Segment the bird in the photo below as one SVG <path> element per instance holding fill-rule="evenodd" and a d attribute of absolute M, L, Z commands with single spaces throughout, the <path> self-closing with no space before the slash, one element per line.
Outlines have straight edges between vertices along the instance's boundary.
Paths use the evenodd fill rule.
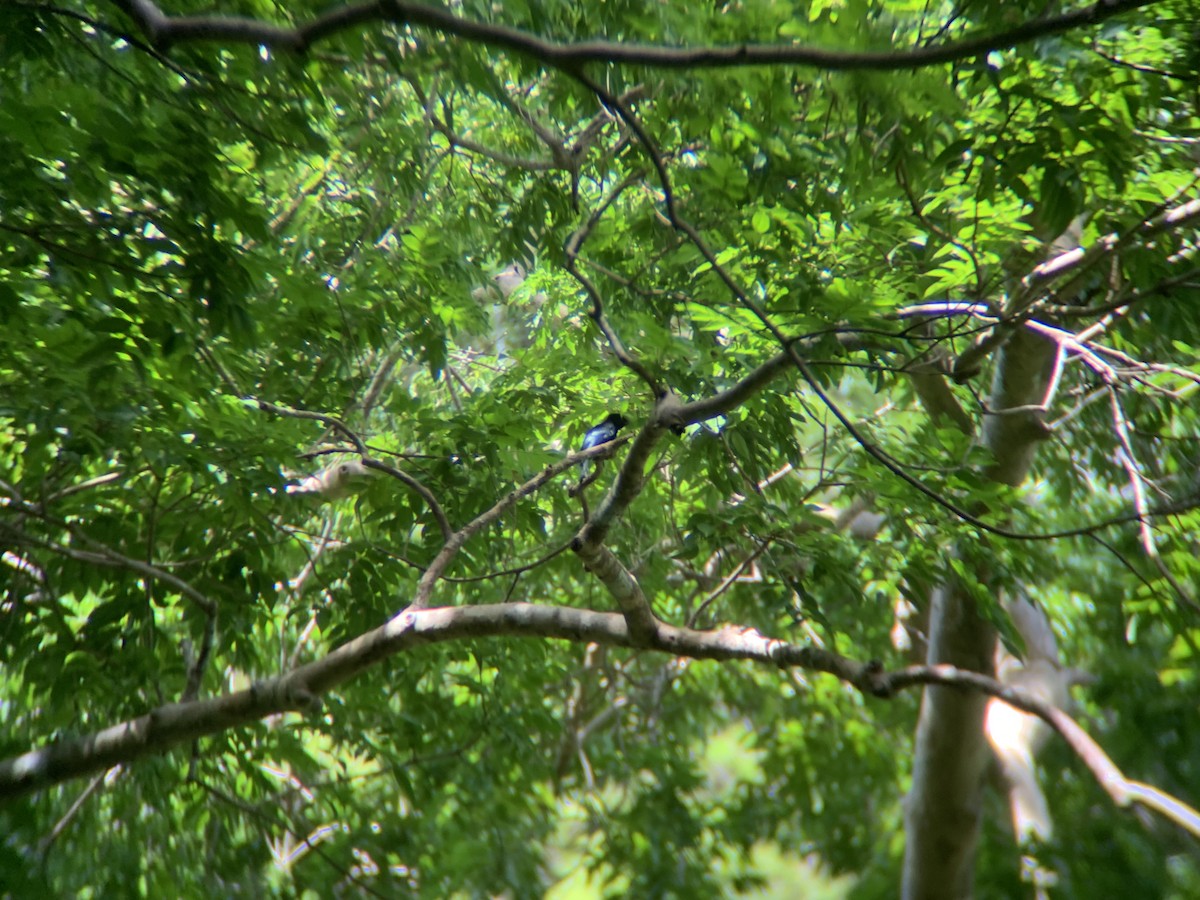
<path fill-rule="evenodd" d="M 471 292 L 471 297 L 478 301 L 492 300 L 497 301 L 506 299 L 519 287 L 524 283 L 527 273 L 525 268 L 520 262 L 515 262 L 491 276 L 489 283 L 476 286 Z"/>
<path fill-rule="evenodd" d="M 296 484 L 291 484 L 286 487 L 286 493 L 315 495 L 324 500 L 338 500 L 349 496 L 362 486 L 375 472 L 365 466 L 358 460 L 351 460 L 330 466 Z"/>
<path fill-rule="evenodd" d="M 514 291 L 524 283 L 526 276 L 526 269 L 520 262 L 514 263 L 492 276 L 493 281 L 504 299 L 508 298 Z"/>
<path fill-rule="evenodd" d="M 613 440 L 621 428 L 625 427 L 629 423 L 622 414 L 613 412 L 609 414 L 604 420 L 586 431 L 580 451 L 587 450 Z M 590 467 L 590 461 L 585 459 L 580 465 L 580 483 L 586 478 Z"/>
<path fill-rule="evenodd" d="M 471 292 L 471 297 L 482 305 L 490 307 L 490 347 L 500 359 L 505 357 L 510 343 L 519 349 L 528 346 L 532 316 L 547 300 L 545 292 L 538 291 L 510 304 L 510 297 L 525 283 L 528 272 L 521 262 L 514 262 L 492 275 L 487 284 L 476 286 Z"/>

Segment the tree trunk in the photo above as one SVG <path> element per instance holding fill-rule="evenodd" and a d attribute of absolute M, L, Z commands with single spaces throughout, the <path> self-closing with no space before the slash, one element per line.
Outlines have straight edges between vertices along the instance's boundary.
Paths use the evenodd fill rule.
<path fill-rule="evenodd" d="M 912 785 L 905 810 L 906 838 L 902 895 L 907 900 L 962 900 L 973 895 L 974 863 L 978 839 L 985 776 L 990 757 L 983 730 L 986 698 L 977 694 L 933 686 L 924 692 L 917 732 Z M 980 615 L 975 603 L 954 584 L 943 585 L 931 592 L 928 664 L 949 664 L 992 675 L 996 635 L 993 626 Z M 1049 342 L 1021 329 L 1010 338 L 1000 352 L 988 407 L 997 410 L 1042 403 L 1055 350 Z M 988 476 L 1014 486 L 1024 480 L 1045 430 L 1040 412 L 1023 412 L 1010 415 L 991 415 L 985 421 L 983 439 L 995 459 Z M 989 580 L 986 573 L 976 573 L 985 585 Z"/>

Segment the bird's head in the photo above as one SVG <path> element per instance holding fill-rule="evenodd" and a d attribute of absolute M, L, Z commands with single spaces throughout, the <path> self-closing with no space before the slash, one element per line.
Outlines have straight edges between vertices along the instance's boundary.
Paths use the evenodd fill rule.
<path fill-rule="evenodd" d="M 491 277 L 505 299 L 509 297 L 525 280 L 527 273 L 525 267 L 520 263 L 513 263 Z"/>

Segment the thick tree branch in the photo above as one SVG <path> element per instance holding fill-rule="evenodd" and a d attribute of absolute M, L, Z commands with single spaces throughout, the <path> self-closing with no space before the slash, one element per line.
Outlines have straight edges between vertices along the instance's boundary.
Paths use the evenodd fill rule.
<path fill-rule="evenodd" d="M 904 810 L 906 839 L 901 896 L 909 899 L 931 897 L 970 897 L 973 889 L 975 856 L 983 798 L 984 776 L 991 759 L 983 731 L 986 697 L 980 694 L 953 691 L 941 686 L 924 691 L 917 725 L 912 780 Z M 995 631 L 960 585 L 952 581 L 935 589 L 930 600 L 929 631 L 926 659 L 932 668 L 947 666 L 991 676 L 996 637 Z"/>
<path fill-rule="evenodd" d="M 904 898 L 965 897 L 972 893 L 975 869 L 975 847 L 979 839 L 985 773 L 990 757 L 983 729 L 986 706 L 978 695 L 962 696 L 938 687 L 923 692 L 916 735 L 913 776 L 905 810 L 906 836 L 901 893 Z M 932 665 L 948 664 L 978 673 L 992 674 L 996 639 L 995 629 L 959 581 L 952 577 L 932 591 L 927 662 Z M 1019 329 L 1002 347 L 996 365 L 988 402 L 990 409 L 1006 413 L 1043 402 L 1053 378 L 1056 346 L 1027 329 Z M 1018 413 L 988 416 L 983 423 L 983 443 L 994 459 L 987 473 L 994 480 L 1014 486 L 1023 483 L 1044 433 L 1044 414 L 1035 408 Z M 988 584 L 994 577 L 985 567 L 966 561 L 979 583 Z"/>
<path fill-rule="evenodd" d="M 894 691 L 917 685 L 939 685 L 957 688 L 965 688 L 999 699 L 1024 712 L 1037 716 L 1051 726 L 1066 742 L 1117 806 L 1124 808 L 1136 802 L 1176 823 L 1196 837 L 1200 837 L 1200 813 L 1178 799 L 1143 783 L 1127 779 L 1097 743 L 1063 710 L 1029 692 L 1016 689 L 985 675 L 947 665 L 910 667 L 881 677 L 880 684 Z"/>
<path fill-rule="evenodd" d="M 510 27 L 471 21 L 439 7 L 403 0 L 382 0 L 338 7 L 301 26 L 288 28 L 248 18 L 231 16 L 166 16 L 152 0 L 115 0 L 137 22 L 153 45 L 162 49 L 181 43 L 207 41 L 250 44 L 300 52 L 346 29 L 375 22 L 422 26 L 467 40 L 526 54 L 563 71 L 576 71 L 587 63 L 624 64 L 663 69 L 730 68 L 778 64 L 802 65 L 841 71 L 862 70 L 885 71 L 908 70 L 978 57 L 990 52 L 1102 22 L 1125 12 L 1151 5 L 1155 0 L 1103 0 L 1060 15 L 1035 19 L 993 34 L 974 37 L 948 44 L 898 52 L 847 53 L 786 44 L 747 44 L 706 48 L 676 48 L 603 41 L 568 43 L 545 40 Z"/>
<path fill-rule="evenodd" d="M 584 547 L 598 547 L 604 543 L 611 527 L 641 492 L 645 481 L 646 466 L 655 447 L 665 431 L 665 427 L 652 417 L 636 435 L 625 458 L 612 488 L 592 518 L 584 525 L 572 546 L 575 551 L 582 554 Z"/>
<path fill-rule="evenodd" d="M 80 738 L 62 741 L 0 762 L 0 799 L 9 800 L 52 785 L 166 751 L 179 744 L 285 712 L 311 709 L 320 703 L 318 697 L 390 656 L 427 644 L 482 637 L 516 637 L 565 640 L 613 646 L 642 647 L 685 658 L 723 661 L 742 660 L 830 674 L 872 696 L 885 697 L 914 686 L 938 685 L 996 697 L 1047 722 L 1067 741 L 1119 807 L 1138 802 L 1200 835 L 1200 816 L 1181 802 L 1141 783 L 1128 781 L 1089 736 L 1062 711 L 1026 693 L 979 674 L 944 665 L 911 667 L 887 674 L 875 662 L 861 663 L 822 649 L 772 639 L 751 628 L 729 626 L 713 631 L 699 631 L 660 624 L 645 644 L 633 637 L 624 618 L 619 614 L 521 603 L 412 610 L 340 647 L 320 659 L 285 674 L 222 697 L 161 706 L 140 717 Z"/>
<path fill-rule="evenodd" d="M 626 621 L 631 639 L 640 646 L 651 646 L 659 624 L 641 587 L 635 578 L 613 553 L 603 546 L 580 542 L 577 552 L 586 569 L 597 577 L 605 586 L 617 602 Z"/>
<path fill-rule="evenodd" d="M 947 421 L 965 435 L 974 434 L 974 423 L 971 417 L 962 406 L 952 390 L 942 365 L 934 361 L 925 361 L 907 365 L 904 369 L 911 382 L 923 409 L 936 426 Z"/>
<path fill-rule="evenodd" d="M 317 697 L 392 655 L 428 643 L 491 636 L 552 638 L 630 647 L 639 646 L 698 659 L 744 659 L 827 672 L 869 689 L 868 666 L 820 649 L 773 640 L 750 628 L 727 628 L 712 632 L 701 632 L 660 624 L 647 645 L 633 639 L 622 614 L 516 603 L 409 611 L 340 647 L 319 660 L 236 693 L 213 699 L 161 706 L 143 716 L 79 739 L 62 742 L 0 763 L 0 798 L 8 798 L 168 749 L 178 744 L 284 712 L 312 708 Z"/>
<path fill-rule="evenodd" d="M 782 374 L 790 370 L 791 361 L 787 351 L 780 353 L 758 366 L 735 384 L 725 390 L 704 399 L 683 405 L 679 413 L 679 418 L 684 425 L 713 418 L 727 413 L 746 402 Z"/>

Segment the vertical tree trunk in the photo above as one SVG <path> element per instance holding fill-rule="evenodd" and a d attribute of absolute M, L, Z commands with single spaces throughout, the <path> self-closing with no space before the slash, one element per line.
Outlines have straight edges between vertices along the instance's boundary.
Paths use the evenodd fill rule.
<path fill-rule="evenodd" d="M 979 836 L 984 780 L 990 756 L 983 729 L 986 698 L 982 695 L 933 686 L 924 692 L 917 732 L 912 785 L 905 810 L 906 838 L 902 895 L 907 900 L 962 900 L 973 895 L 974 863 Z M 954 584 L 944 584 L 931 592 L 928 664 L 946 663 L 991 675 L 996 637 L 994 628 L 979 613 L 974 602 Z M 1054 351 L 1050 343 L 1024 330 L 1013 334 L 999 355 L 988 408 L 1002 410 L 1042 402 Z M 989 415 L 982 436 L 995 461 L 988 473 L 992 478 L 1015 486 L 1025 479 L 1044 431 L 1041 413 L 1023 412 L 1010 415 Z M 982 584 L 989 582 L 986 573 L 977 573 Z"/>
<path fill-rule="evenodd" d="M 938 686 L 925 690 L 917 730 L 913 780 L 905 812 L 907 836 L 903 896 L 912 900 L 931 898 L 965 898 L 971 896 L 975 853 L 978 837 L 983 784 L 989 750 L 982 731 L 987 696 Z M 995 640 L 994 628 L 979 616 L 973 601 L 953 585 L 944 585 L 932 592 L 928 659 L 990 674 Z"/>

